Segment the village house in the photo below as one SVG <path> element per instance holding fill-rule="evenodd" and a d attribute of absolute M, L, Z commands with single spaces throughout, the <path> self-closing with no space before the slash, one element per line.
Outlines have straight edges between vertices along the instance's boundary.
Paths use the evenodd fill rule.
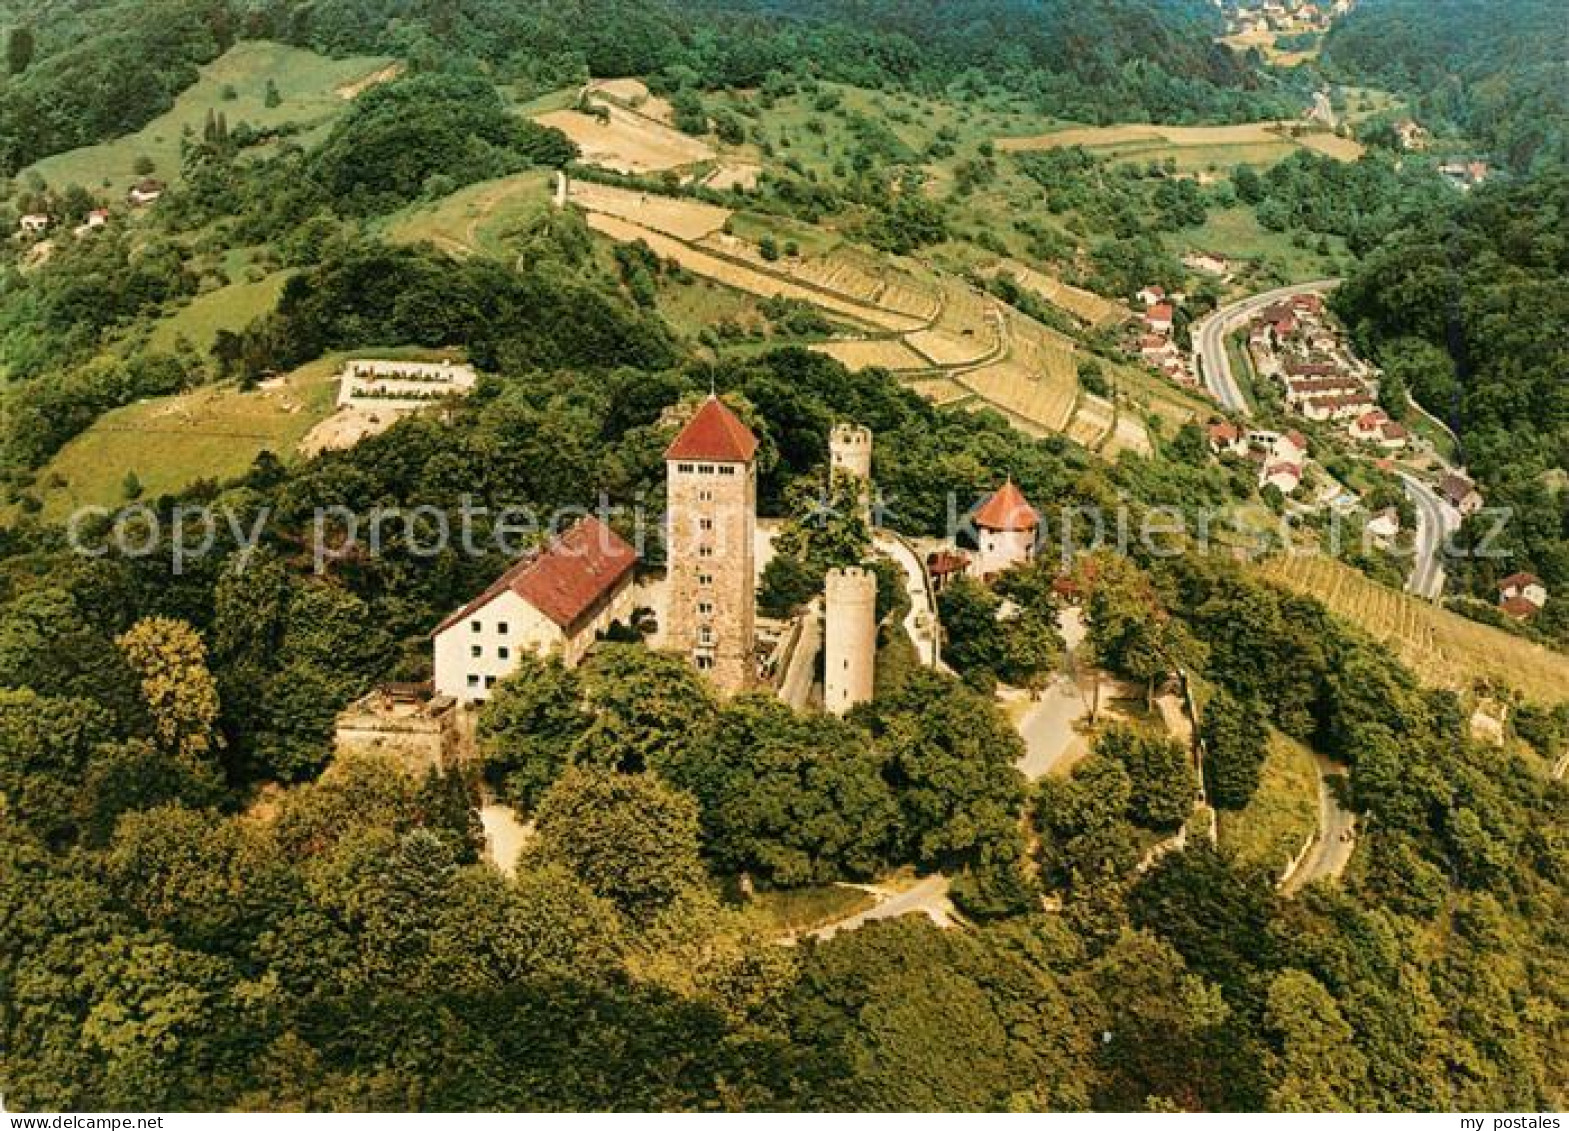
<path fill-rule="evenodd" d="M 1454 507 L 1464 516 L 1469 516 L 1482 508 L 1484 500 L 1474 483 L 1464 476 L 1457 473 L 1451 473 L 1444 476 L 1439 485 L 1439 493 L 1450 505 Z"/>
<path fill-rule="evenodd" d="M 144 206 L 153 203 L 161 197 L 166 187 L 162 181 L 152 178 L 146 178 L 134 185 L 127 193 L 127 202 L 134 207 Z"/>
<path fill-rule="evenodd" d="M 1239 426 L 1229 421 L 1211 423 L 1208 428 L 1208 439 L 1211 450 L 1218 455 L 1228 454 L 1241 455 L 1248 450 L 1248 440 Z"/>
<path fill-rule="evenodd" d="M 1369 518 L 1366 524 L 1366 531 L 1379 545 L 1389 546 L 1399 534 L 1401 527 L 1398 509 L 1391 506 L 1376 513 Z"/>
<path fill-rule="evenodd" d="M 42 213 L 30 213 L 20 216 L 18 223 L 18 229 L 22 234 L 32 236 L 42 235 L 50 226 L 52 221 L 49 215 Z"/>
<path fill-rule="evenodd" d="M 110 215 L 109 209 L 95 209 L 88 212 L 82 224 L 76 226 L 73 230 L 73 235 L 79 237 L 106 226 Z"/>
<path fill-rule="evenodd" d="M 1040 516 L 1011 478 L 975 510 L 972 517 L 977 533 L 978 553 L 972 564 L 972 573 L 982 579 L 989 578 L 1010 568 L 1033 560 Z"/>
<path fill-rule="evenodd" d="M 578 664 L 598 637 L 614 623 L 630 621 L 636 555 L 632 547 L 596 518 L 583 517 L 565 532 L 514 564 L 480 595 L 445 619 L 433 632 L 435 692 L 465 703 L 488 699 L 497 681 L 514 671 L 524 651 L 539 656 L 558 656 L 569 668 Z"/>
<path fill-rule="evenodd" d="M 1499 582 L 1499 606 L 1507 614 L 1521 619 L 1534 615 L 1544 607 L 1548 596 L 1547 588 L 1537 576 L 1526 572 L 1517 572 Z"/>
<path fill-rule="evenodd" d="M 1380 424 L 1378 434 L 1375 438 L 1375 442 L 1378 446 L 1387 450 L 1397 450 L 1405 448 L 1410 439 L 1409 430 L 1402 424 L 1396 421 L 1387 419 Z"/>
<path fill-rule="evenodd" d="M 1298 325 L 1297 317 L 1290 305 L 1277 303 L 1264 308 L 1258 316 L 1259 323 L 1268 328 L 1277 344 L 1289 338 L 1296 333 Z"/>
<path fill-rule="evenodd" d="M 1147 309 L 1155 306 L 1165 301 L 1166 295 L 1163 287 L 1156 285 L 1150 285 L 1138 291 L 1135 297 L 1139 303 Z"/>
<path fill-rule="evenodd" d="M 1285 386 L 1285 399 L 1289 405 L 1296 406 L 1310 400 L 1342 396 L 1366 396 L 1365 386 L 1354 378 L 1336 376 L 1332 377 L 1304 377 L 1287 380 Z"/>
<path fill-rule="evenodd" d="M 1350 419 L 1368 411 L 1373 405 L 1371 398 L 1364 393 L 1348 393 L 1344 394 L 1312 397 L 1301 402 L 1300 407 L 1303 416 L 1312 421 L 1342 420 Z"/>
<path fill-rule="evenodd" d="M 1266 462 L 1261 473 L 1259 487 L 1274 486 L 1285 495 L 1291 495 L 1299 487 L 1302 476 L 1302 469 L 1299 464 L 1285 461 Z"/>
<path fill-rule="evenodd" d="M 1145 315 L 1145 324 L 1152 333 L 1165 335 L 1170 334 L 1173 328 L 1174 310 L 1170 303 L 1157 303 L 1149 308 Z"/>

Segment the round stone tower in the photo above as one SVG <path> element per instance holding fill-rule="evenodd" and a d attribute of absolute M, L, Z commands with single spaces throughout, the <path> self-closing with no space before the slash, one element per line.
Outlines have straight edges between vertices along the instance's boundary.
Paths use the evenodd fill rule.
<path fill-rule="evenodd" d="M 857 567 L 831 569 L 826 576 L 825 651 L 824 701 L 826 710 L 841 716 L 858 703 L 870 701 L 873 695 L 876 645 L 876 577 L 871 571 Z"/>
<path fill-rule="evenodd" d="M 852 473 L 864 482 L 870 482 L 873 438 L 870 429 L 843 422 L 832 429 L 830 437 L 831 468 Z"/>

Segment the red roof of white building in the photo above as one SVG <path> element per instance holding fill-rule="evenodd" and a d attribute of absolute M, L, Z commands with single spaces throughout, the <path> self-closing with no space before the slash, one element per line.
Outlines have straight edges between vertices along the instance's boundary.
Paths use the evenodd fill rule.
<path fill-rule="evenodd" d="M 976 510 L 973 517 L 976 525 L 990 530 L 1011 532 L 1032 530 L 1038 527 L 1040 516 L 1013 481 L 1009 479 Z"/>
<path fill-rule="evenodd" d="M 716 462 L 747 463 L 752 459 L 758 445 L 756 437 L 734 412 L 714 395 L 710 395 L 681 431 L 665 454 L 665 460 L 708 460 Z"/>
<path fill-rule="evenodd" d="M 602 522 L 592 516 L 583 518 L 546 546 L 534 551 L 509 568 L 479 596 L 440 623 L 432 635 L 437 635 L 476 612 L 509 589 L 560 627 L 568 630 L 587 614 L 633 570 L 637 557 L 633 548 Z"/>

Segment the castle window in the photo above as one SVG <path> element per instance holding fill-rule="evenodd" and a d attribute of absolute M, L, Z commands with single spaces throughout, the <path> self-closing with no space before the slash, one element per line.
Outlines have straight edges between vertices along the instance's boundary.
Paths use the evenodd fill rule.
<path fill-rule="evenodd" d="M 711 558 L 713 555 L 713 548 L 707 545 L 698 547 L 698 556 L 701 558 Z"/>
<path fill-rule="evenodd" d="M 713 493 L 711 489 L 705 489 L 700 490 L 698 494 L 698 498 L 700 502 L 711 502 L 713 499 Z"/>
<path fill-rule="evenodd" d="M 690 463 L 681 463 L 676 466 L 679 473 L 690 473 L 694 470 L 694 465 Z"/>
<path fill-rule="evenodd" d="M 712 602 L 700 602 L 697 607 L 699 615 L 708 616 L 712 616 L 714 609 Z"/>
<path fill-rule="evenodd" d="M 509 627 L 507 622 L 498 622 L 497 627 L 497 632 L 502 635 L 506 635 Z"/>
<path fill-rule="evenodd" d="M 706 647 L 711 647 L 714 643 L 714 634 L 712 628 L 704 626 L 699 629 L 698 637 L 699 645 Z"/>
<path fill-rule="evenodd" d="M 496 676 L 485 676 L 485 687 L 488 689 L 494 687 L 496 682 Z"/>
<path fill-rule="evenodd" d="M 697 577 L 698 584 L 704 586 L 710 586 L 713 582 L 712 574 L 699 573 Z"/>
<path fill-rule="evenodd" d="M 713 474 L 715 469 L 713 464 L 703 464 L 698 467 L 699 474 Z"/>
<path fill-rule="evenodd" d="M 479 676 L 475 674 L 471 674 L 467 676 L 467 685 L 472 688 L 477 688 L 479 685 Z"/>
<path fill-rule="evenodd" d="M 735 465 L 722 465 L 719 469 L 719 473 L 723 475 L 734 475 L 736 471 Z"/>
<path fill-rule="evenodd" d="M 709 518 L 702 518 L 699 522 L 700 529 L 706 531 L 711 531 L 714 526 L 713 520 Z"/>
<path fill-rule="evenodd" d="M 471 646 L 471 658 L 479 658 L 482 654 L 482 649 L 480 645 Z"/>
<path fill-rule="evenodd" d="M 482 623 L 478 620 L 473 620 L 471 623 L 471 630 L 476 633 L 482 632 Z"/>
<path fill-rule="evenodd" d="M 510 649 L 507 647 L 498 647 L 497 652 L 498 659 L 507 660 L 510 656 Z"/>
<path fill-rule="evenodd" d="M 709 655 L 699 655 L 695 657 L 697 669 L 702 670 L 710 670 L 713 666 L 713 657 Z"/>

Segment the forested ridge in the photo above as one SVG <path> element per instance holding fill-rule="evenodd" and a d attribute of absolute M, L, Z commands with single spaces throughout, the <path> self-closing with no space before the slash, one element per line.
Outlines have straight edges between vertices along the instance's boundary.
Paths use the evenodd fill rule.
<path fill-rule="evenodd" d="M 1197 0 L 1151 6 L 1129 0 L 967 0 L 935 10 L 919 3 L 865 7 L 834 2 L 766 3 L 737 0 L 688 4 L 665 0 L 536 0 L 426 4 L 383 0 L 332 0 L 308 5 L 281 0 L 244 5 L 222 0 L 128 0 L 121 2 L 18 10 L 9 73 L 0 77 L 0 171 L 12 174 L 40 157 L 133 131 L 167 108 L 205 64 L 240 39 L 272 39 L 337 55 L 385 52 L 427 61 L 464 57 L 481 61 L 496 79 L 563 83 L 580 71 L 599 76 L 635 75 L 682 67 L 705 86 L 757 86 L 771 73 L 797 71 L 864 85 L 938 88 L 969 71 L 1034 94 L 1068 118 L 1181 120 L 1257 116 L 1258 73 L 1209 40 L 1216 16 Z"/>
<path fill-rule="evenodd" d="M 1569 163 L 1569 27 L 1559 0 L 1365 0 L 1332 28 L 1323 50 L 1331 67 L 1358 80 L 1409 94 L 1422 120 L 1440 128 L 1455 128 L 1475 139 L 1480 149 L 1517 172 Z"/>

